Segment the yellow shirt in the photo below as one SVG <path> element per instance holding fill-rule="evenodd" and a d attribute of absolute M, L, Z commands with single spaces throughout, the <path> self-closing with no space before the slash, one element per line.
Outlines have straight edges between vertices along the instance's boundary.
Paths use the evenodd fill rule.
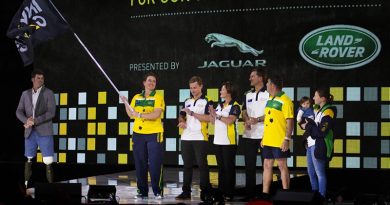
<path fill-rule="evenodd" d="M 279 147 L 281 146 L 286 135 L 287 122 L 286 120 L 293 117 L 293 104 L 287 95 L 283 92 L 279 92 L 274 96 L 270 96 L 265 109 L 264 129 L 263 146 Z"/>
<path fill-rule="evenodd" d="M 134 96 L 132 100 L 130 105 L 136 112 L 143 113 L 152 113 L 155 109 L 156 108 L 160 108 L 164 111 L 165 107 L 165 103 L 163 97 L 158 94 L 154 91 L 151 92 L 149 96 L 145 98 L 144 94 L 144 90 L 143 92 Z M 162 122 L 160 117 L 154 120 L 149 120 L 142 118 L 135 117 L 133 129 L 134 132 L 141 134 L 147 134 L 160 133 L 164 132 Z"/>

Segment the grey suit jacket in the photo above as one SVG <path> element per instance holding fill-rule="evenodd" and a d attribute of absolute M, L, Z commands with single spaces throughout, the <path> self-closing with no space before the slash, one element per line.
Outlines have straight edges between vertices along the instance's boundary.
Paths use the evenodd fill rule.
<path fill-rule="evenodd" d="M 53 135 L 53 129 L 52 120 L 55 116 L 56 108 L 55 98 L 52 90 L 45 87 L 42 87 L 36 103 L 35 110 L 35 125 L 33 126 L 40 136 L 44 136 Z M 16 116 L 22 123 L 26 123 L 28 118 L 32 116 L 33 114 L 32 93 L 32 89 L 28 89 L 23 92 L 20 99 L 16 112 Z M 30 128 L 25 129 L 24 135 L 25 139 L 29 137 L 32 130 L 31 126 Z"/>

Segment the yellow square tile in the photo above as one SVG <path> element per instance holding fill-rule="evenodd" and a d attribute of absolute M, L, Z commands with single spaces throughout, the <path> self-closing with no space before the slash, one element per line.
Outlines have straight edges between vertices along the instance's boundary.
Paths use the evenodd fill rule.
<path fill-rule="evenodd" d="M 96 177 L 89 177 L 87 178 L 88 182 L 88 185 L 96 185 L 96 180 L 97 182 Z"/>
<path fill-rule="evenodd" d="M 273 164 L 273 167 L 277 167 L 278 165 L 276 159 Z"/>
<path fill-rule="evenodd" d="M 238 133 L 239 135 L 243 135 L 245 130 L 244 122 L 243 121 L 239 121 L 238 124 Z"/>
<path fill-rule="evenodd" d="M 338 156 L 336 157 L 335 155 L 329 163 L 329 167 L 334 168 L 342 168 L 343 166 L 343 158 Z"/>
<path fill-rule="evenodd" d="M 119 122 L 118 127 L 118 134 L 121 135 L 128 135 L 128 130 L 129 132 L 128 126 L 128 122 Z"/>
<path fill-rule="evenodd" d="M 129 137 L 129 150 L 132 151 L 133 151 L 133 144 L 134 144 L 131 137 L 130 139 Z"/>
<path fill-rule="evenodd" d="M 163 97 L 164 99 L 164 90 L 156 90 L 156 93 Z"/>
<path fill-rule="evenodd" d="M 274 182 L 278 181 L 278 175 L 274 173 L 272 176 L 272 181 Z"/>
<path fill-rule="evenodd" d="M 307 167 L 307 157 L 305 156 L 296 156 L 296 167 Z"/>
<path fill-rule="evenodd" d="M 341 139 L 335 139 L 334 142 L 334 153 L 343 153 L 343 140 Z"/>
<path fill-rule="evenodd" d="M 127 156 L 129 155 L 125 154 L 118 154 L 118 164 L 127 164 Z"/>
<path fill-rule="evenodd" d="M 95 150 L 96 148 L 96 144 L 95 146 L 96 142 L 96 139 L 94 138 L 87 138 L 87 150 Z"/>
<path fill-rule="evenodd" d="M 58 162 L 61 163 L 66 163 L 66 153 L 59 153 Z"/>
<path fill-rule="evenodd" d="M 96 135 L 96 123 L 90 122 L 89 122 L 87 126 L 87 134 L 90 135 Z"/>
<path fill-rule="evenodd" d="M 208 166 L 209 165 L 213 166 L 211 165 L 217 165 L 216 158 L 216 156 L 214 155 L 207 155 Z"/>
<path fill-rule="evenodd" d="M 219 186 L 218 185 L 218 172 L 210 171 L 209 177 L 210 179 L 210 183 L 215 187 Z"/>
<path fill-rule="evenodd" d="M 88 120 L 96 120 L 96 107 L 88 107 L 88 118 L 87 116 Z"/>
<path fill-rule="evenodd" d="M 209 135 L 214 135 L 215 125 L 211 123 L 209 123 L 208 127 L 208 131 Z"/>
<path fill-rule="evenodd" d="M 343 87 L 331 87 L 330 89 L 330 93 L 333 95 L 334 99 L 334 101 L 343 101 L 343 95 L 344 97 L 343 93 L 344 95 Z"/>
<path fill-rule="evenodd" d="M 122 180 L 130 178 L 127 176 L 129 175 L 119 175 L 118 178 Z"/>
<path fill-rule="evenodd" d="M 346 142 L 346 153 L 351 154 L 359 154 L 360 152 L 360 140 L 358 139 L 347 139 Z"/>
<path fill-rule="evenodd" d="M 390 122 L 381 122 L 381 136 L 390 136 Z"/>
<path fill-rule="evenodd" d="M 67 135 L 67 123 L 59 123 L 59 135 Z"/>
<path fill-rule="evenodd" d="M 381 87 L 381 101 L 390 101 L 390 87 Z"/>
<path fill-rule="evenodd" d="M 207 89 L 207 95 L 208 99 L 214 101 L 214 102 L 218 102 L 219 96 L 219 90 L 215 88 L 211 89 Z"/>
<path fill-rule="evenodd" d="M 381 169 L 390 169 L 390 157 L 381 157 Z"/>
<path fill-rule="evenodd" d="M 183 130 L 184 129 L 180 128 L 178 129 L 179 133 L 180 137 L 181 136 L 183 132 Z"/>
<path fill-rule="evenodd" d="M 304 132 L 304 130 L 300 128 L 300 127 L 297 123 L 296 126 L 296 133 L 298 136 L 302 136 Z"/>
<path fill-rule="evenodd" d="M 135 181 L 130 181 L 130 187 L 137 187 L 137 182 Z"/>
<path fill-rule="evenodd" d="M 68 101 L 68 94 L 66 93 L 60 93 L 60 105 L 67 105 Z"/>
<path fill-rule="evenodd" d="M 160 95 L 160 97 L 161 95 L 164 100 L 164 90 L 156 90 L 156 93 Z M 164 119 L 164 112 L 162 112 L 161 115 L 161 119 Z M 164 109 L 166 112 L 166 107 Z"/>
<path fill-rule="evenodd" d="M 103 91 L 99 92 L 98 93 L 98 104 L 106 104 L 107 102 L 107 92 Z"/>
<path fill-rule="evenodd" d="M 37 153 L 36 161 L 40 163 L 44 162 L 43 161 L 43 157 L 42 153 Z"/>
<path fill-rule="evenodd" d="M 104 122 L 100 122 L 96 124 L 98 124 L 98 133 L 96 134 L 101 135 L 106 135 L 106 123 Z"/>

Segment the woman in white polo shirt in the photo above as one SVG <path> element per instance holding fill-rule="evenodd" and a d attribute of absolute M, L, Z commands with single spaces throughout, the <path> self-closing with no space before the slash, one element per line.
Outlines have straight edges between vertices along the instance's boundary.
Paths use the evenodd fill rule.
<path fill-rule="evenodd" d="M 218 187 L 224 196 L 226 201 L 230 201 L 233 199 L 235 184 L 235 157 L 238 141 L 238 135 L 237 122 L 241 111 L 239 105 L 236 100 L 237 94 L 235 86 L 230 82 L 226 82 L 222 84 L 220 92 L 220 98 L 225 100 L 219 104 L 215 110 L 212 106 L 209 107 L 210 117 L 210 121 L 215 124 L 214 139 L 215 150 L 218 168 Z"/>

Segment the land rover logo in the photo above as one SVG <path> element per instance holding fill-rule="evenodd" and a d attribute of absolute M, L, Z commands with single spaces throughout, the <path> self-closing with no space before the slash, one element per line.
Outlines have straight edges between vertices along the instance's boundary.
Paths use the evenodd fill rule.
<path fill-rule="evenodd" d="M 381 49 L 381 45 L 379 40 L 376 35 L 366 29 L 355 26 L 347 25 L 333 25 L 331 26 L 322 27 L 312 31 L 303 37 L 299 45 L 299 50 L 302 57 L 308 62 L 316 66 L 327 69 L 338 70 L 353 69 L 369 63 L 377 57 Z"/>

